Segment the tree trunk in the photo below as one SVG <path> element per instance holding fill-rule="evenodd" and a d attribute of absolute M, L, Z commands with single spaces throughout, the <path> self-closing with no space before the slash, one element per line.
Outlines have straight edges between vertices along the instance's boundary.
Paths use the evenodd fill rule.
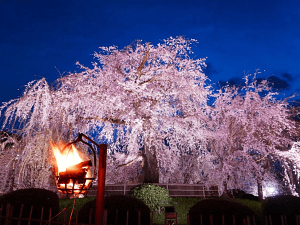
<path fill-rule="evenodd" d="M 14 191 L 15 183 L 15 171 L 14 167 L 11 171 L 11 175 L 10 173 L 11 179 L 11 184 L 9 190 L 9 192 L 13 192 Z"/>
<path fill-rule="evenodd" d="M 292 169 L 293 167 L 291 163 L 289 163 L 288 166 L 288 168 L 286 168 L 287 174 L 289 178 L 289 185 L 288 185 L 290 193 L 291 194 L 293 195 L 298 194 L 296 190 L 296 186 L 298 182 L 297 181 L 295 178 L 295 175 L 293 173 L 293 169 Z"/>
<path fill-rule="evenodd" d="M 146 144 L 144 148 L 143 161 L 143 183 L 159 183 L 159 175 L 158 164 L 155 153 L 156 153 L 155 145 L 150 147 L 152 151 L 150 153 L 150 150 L 148 146 Z"/>
<path fill-rule="evenodd" d="M 226 198 L 224 199 L 229 199 L 231 197 L 228 192 L 228 188 L 227 181 L 224 181 L 223 183 L 224 189 L 223 193 L 221 197 Z"/>
<path fill-rule="evenodd" d="M 259 201 L 263 201 L 263 196 L 262 181 L 261 180 L 257 180 L 258 189 L 258 193 Z"/>

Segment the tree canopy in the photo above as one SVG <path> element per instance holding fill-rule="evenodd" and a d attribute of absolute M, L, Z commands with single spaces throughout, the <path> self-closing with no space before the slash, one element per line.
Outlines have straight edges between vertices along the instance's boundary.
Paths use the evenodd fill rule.
<path fill-rule="evenodd" d="M 273 180 L 270 174 L 272 161 L 280 156 L 276 153 L 280 150 L 288 150 L 292 143 L 292 137 L 295 133 L 295 122 L 289 119 L 290 115 L 287 100 L 279 100 L 275 98 L 276 94 L 266 80 L 258 83 L 255 76 L 245 76 L 245 84 L 239 87 L 226 85 L 215 94 L 216 99 L 211 109 L 210 115 L 211 121 L 210 125 L 211 135 L 209 138 L 209 147 L 213 156 L 217 163 L 216 169 L 207 170 L 211 180 L 216 179 L 220 184 L 225 183 L 224 188 L 228 185 L 232 187 L 243 189 L 245 184 L 242 180 L 250 182 L 256 180 L 260 188 L 264 180 Z M 259 187 L 258 194 L 262 197 L 262 191 Z"/>
<path fill-rule="evenodd" d="M 203 72 L 205 66 L 205 58 L 195 59 L 190 47 L 196 40 L 179 37 L 175 38 L 171 37 L 156 45 L 137 41 L 121 50 L 116 46 L 100 47 L 100 52 L 94 53 L 95 62 L 92 69 L 78 63 L 80 70 L 61 77 L 55 81 L 55 85 L 49 85 L 45 78 L 30 82 L 21 97 L 3 104 L 0 109 L 4 119 L 3 128 L 17 131 L 22 138 L 22 144 L 18 152 L 20 185 L 30 181 L 27 185 L 37 187 L 45 187 L 49 182 L 44 178 L 50 176 L 52 154 L 48 140 L 55 142 L 73 140 L 79 132 L 92 135 L 98 143 L 105 141 L 110 144 L 108 155 L 107 172 L 107 183 L 138 182 L 150 182 L 154 183 L 165 182 L 218 184 L 221 190 L 228 185 L 237 185 L 243 179 L 254 179 L 260 184 L 266 177 L 269 160 L 276 155 L 276 150 L 287 148 L 296 125 L 290 119 L 286 101 L 276 100 L 273 92 L 266 80 L 258 83 L 255 78 L 250 82 L 247 75 L 245 84 L 243 88 L 226 86 L 215 93 L 208 83 L 208 79 Z M 208 100 L 212 95 L 215 100 L 213 105 L 208 105 Z"/>
<path fill-rule="evenodd" d="M 50 87 L 45 78 L 29 83 L 22 97 L 11 101 L 1 107 L 5 109 L 5 125 L 18 123 L 22 134 L 28 138 L 25 147 L 29 144 L 30 151 L 34 151 L 33 140 L 37 133 L 43 133 L 45 149 L 49 148 L 48 139 L 66 138 L 66 135 L 74 136 L 79 132 L 101 131 L 101 136 L 105 136 L 111 144 L 110 153 L 112 157 L 117 146 L 126 146 L 127 158 L 139 156 L 143 161 L 143 167 L 144 181 L 159 182 L 159 170 L 152 168 L 164 167 L 177 159 L 176 155 L 185 149 L 177 147 L 178 145 L 194 147 L 203 136 L 204 116 L 207 98 L 210 93 L 209 86 L 205 84 L 207 78 L 201 70 L 205 66 L 204 59 L 191 59 L 191 44 L 196 41 L 180 38 L 170 38 L 155 46 L 148 43 L 143 44 L 139 41 L 121 50 L 114 46 L 110 47 L 101 47 L 100 52 L 93 54 L 98 61 L 92 69 L 80 65 L 82 72 L 72 73 L 58 79 L 56 87 Z M 165 149 L 164 139 L 168 139 L 168 150 Z M 36 153 L 38 161 L 40 154 Z"/>

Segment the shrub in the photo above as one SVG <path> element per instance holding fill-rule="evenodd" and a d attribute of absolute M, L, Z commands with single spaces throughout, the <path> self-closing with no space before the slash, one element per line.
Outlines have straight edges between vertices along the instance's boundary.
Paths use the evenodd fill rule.
<path fill-rule="evenodd" d="M 256 201 L 259 201 L 259 197 L 257 196 L 255 196 L 251 194 L 247 194 L 242 198 L 245 199 Z"/>
<path fill-rule="evenodd" d="M 59 213 L 59 198 L 54 192 L 44 189 L 30 188 L 32 189 L 22 189 L 14 191 L 4 195 L 0 199 L 0 205 L 3 205 L 2 216 L 4 216 L 6 212 L 6 207 L 7 203 L 14 207 L 13 213 L 13 217 L 19 217 L 20 212 L 22 203 L 24 205 L 22 214 L 22 218 L 29 218 L 31 206 L 33 206 L 32 219 L 41 219 L 41 208 L 44 207 L 43 216 L 43 220 L 49 220 L 49 209 L 52 208 L 52 216 L 53 216 Z M 27 225 L 29 221 L 21 221 L 21 225 Z M 18 220 L 13 220 L 11 225 L 18 224 Z M 32 221 L 31 224 L 41 224 L 36 221 Z M 1 225 L 1 219 L 0 222 Z"/>
<path fill-rule="evenodd" d="M 258 201 L 251 200 L 247 199 L 242 199 L 238 198 L 240 199 L 235 199 L 235 201 L 246 206 L 255 212 L 255 214 L 259 216 L 259 217 L 263 217 L 263 215 L 262 202 Z"/>
<path fill-rule="evenodd" d="M 298 197 L 293 196 L 289 195 L 277 195 L 279 196 L 270 197 L 265 199 L 263 203 L 264 208 L 263 213 L 264 216 L 270 216 L 272 220 L 272 225 L 281 224 L 281 219 L 284 219 L 284 215 L 285 215 L 287 222 L 287 224 L 297 224 L 296 220 L 295 215 L 300 215 L 300 198 Z"/>
<path fill-rule="evenodd" d="M 139 200 L 129 196 L 119 195 L 113 195 L 105 197 L 104 204 L 104 209 L 107 209 L 107 224 L 116 224 L 120 225 L 122 224 L 126 224 L 127 209 L 129 212 L 129 219 L 128 223 L 134 225 L 138 225 L 138 211 L 140 211 L 141 224 L 150 225 L 150 211 L 149 207 Z M 95 223 L 95 216 L 96 200 L 92 200 L 94 201 L 87 202 L 80 210 L 78 215 L 78 219 L 80 223 L 89 223 L 90 208 L 92 211 L 92 223 Z M 117 210 L 117 217 L 116 214 L 116 209 Z"/>
<path fill-rule="evenodd" d="M 169 191 L 164 188 L 157 185 L 151 184 L 145 184 L 134 187 L 130 192 L 130 195 L 135 198 L 139 199 L 145 203 L 150 209 L 151 211 L 156 212 L 161 208 L 163 211 L 165 206 L 171 206 L 172 204 L 172 199 L 169 195 Z"/>
<path fill-rule="evenodd" d="M 231 198 L 238 198 L 251 200 L 258 201 L 258 196 L 255 196 L 251 194 L 247 194 L 247 193 L 241 190 L 237 189 L 232 189 L 227 191 L 227 195 Z M 224 196 L 224 195 L 225 194 L 221 195 Z"/>
<path fill-rule="evenodd" d="M 203 224 L 210 224 L 210 215 L 213 215 L 213 224 L 222 224 L 222 215 L 224 215 L 225 220 L 225 224 L 233 224 L 233 215 L 235 215 L 236 224 L 243 224 L 243 219 L 247 216 L 251 217 L 256 214 L 252 210 L 245 206 L 239 203 L 232 201 L 221 199 L 205 199 L 195 204 L 189 211 L 190 225 L 199 224 L 201 219 L 202 214 L 202 220 Z M 256 217 L 256 224 L 259 224 L 259 220 L 258 216 L 254 216 Z"/>

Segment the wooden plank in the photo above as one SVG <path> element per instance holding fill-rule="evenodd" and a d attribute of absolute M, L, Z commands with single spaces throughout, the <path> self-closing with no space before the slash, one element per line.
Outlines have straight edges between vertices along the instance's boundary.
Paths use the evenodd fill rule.
<path fill-rule="evenodd" d="M 115 220 L 115 224 L 117 224 L 118 220 L 118 209 L 116 209 Z"/>
<path fill-rule="evenodd" d="M 252 215 L 253 223 L 253 225 L 256 225 L 255 215 Z"/>
<path fill-rule="evenodd" d="M 103 225 L 106 225 L 107 223 L 107 210 L 105 208 L 104 213 L 104 219 L 103 217 L 104 220 Z"/>
<path fill-rule="evenodd" d="M 10 225 L 12 220 L 13 214 L 13 212 L 14 206 L 13 206 L 9 204 L 9 208 L 7 205 L 8 210 L 6 211 L 7 213 L 6 218 L 7 216 L 7 221 L 6 219 L 7 225 Z"/>
<path fill-rule="evenodd" d="M 18 225 L 20 225 L 22 216 L 23 209 L 24 205 L 22 203 L 21 207 L 20 212 L 18 219 Z"/>
<path fill-rule="evenodd" d="M 44 224 L 42 223 L 43 217 L 44 207 L 41 208 L 41 212 L 40 225 Z"/>
<path fill-rule="evenodd" d="M 287 225 L 286 215 L 284 215 L 284 220 L 286 225 Z"/>
<path fill-rule="evenodd" d="M 269 215 L 269 219 L 270 225 L 272 225 L 272 220 L 271 215 Z"/>
<path fill-rule="evenodd" d="M 189 225 L 189 213 L 187 213 L 187 225 Z M 201 225 L 202 225 L 202 224 L 201 223 Z"/>
<path fill-rule="evenodd" d="M 250 217 L 248 216 L 246 217 L 247 225 L 250 225 Z"/>
<path fill-rule="evenodd" d="M 33 206 L 31 206 L 29 218 L 28 223 L 28 225 L 30 225 L 32 214 L 33 210 Z"/>
<path fill-rule="evenodd" d="M 89 219 L 89 225 L 91 224 L 92 218 L 92 210 L 94 209 L 90 208 Z"/>
<path fill-rule="evenodd" d="M 267 216 L 264 216 L 265 220 L 265 225 L 268 225 L 268 221 Z"/>
<path fill-rule="evenodd" d="M 50 208 L 49 211 L 49 222 L 50 220 L 49 225 L 51 225 L 52 215 L 52 208 Z"/>
<path fill-rule="evenodd" d="M 200 224 L 203 225 L 203 216 L 204 215 L 200 214 Z"/>
<path fill-rule="evenodd" d="M 9 212 L 10 208 L 10 203 L 8 203 L 6 207 L 5 223 L 5 225 L 9 225 L 9 214 L 10 210 Z"/>

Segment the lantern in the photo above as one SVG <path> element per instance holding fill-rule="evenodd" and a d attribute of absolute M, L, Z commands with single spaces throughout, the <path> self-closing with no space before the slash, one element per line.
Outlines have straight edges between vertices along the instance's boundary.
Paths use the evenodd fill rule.
<path fill-rule="evenodd" d="M 96 154 L 95 150 L 92 145 L 82 139 L 84 138 L 86 139 L 98 147 L 100 153 L 100 146 L 84 134 L 78 133 L 78 138 L 74 141 L 68 144 L 60 151 L 54 152 L 56 158 L 57 164 L 57 169 L 55 173 L 56 188 L 60 192 L 74 198 L 78 197 L 79 195 L 87 193 L 92 183 L 96 176 Z M 74 143 L 82 142 L 90 147 L 94 154 L 94 169 L 93 178 L 90 168 L 92 165 L 92 160 L 82 160 L 79 155 L 78 150 L 75 148 Z M 62 157 L 59 152 L 66 153 L 67 150 L 67 154 L 63 157 Z M 69 160 L 74 160 L 71 162 L 71 166 Z"/>

